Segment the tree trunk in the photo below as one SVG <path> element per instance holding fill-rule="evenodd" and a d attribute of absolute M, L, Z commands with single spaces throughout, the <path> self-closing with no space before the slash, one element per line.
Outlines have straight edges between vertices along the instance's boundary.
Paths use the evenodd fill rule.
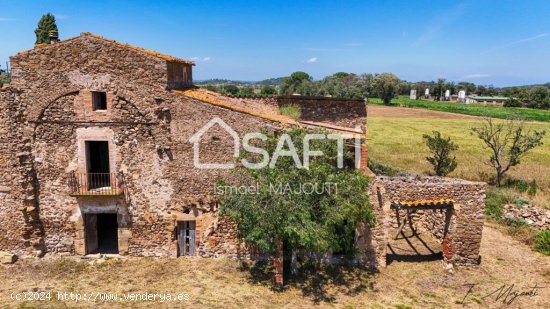
<path fill-rule="evenodd" d="M 500 169 L 497 169 L 496 182 L 496 187 L 500 187 L 500 182 L 502 177 L 502 173 Z"/>
<path fill-rule="evenodd" d="M 290 261 L 291 275 L 293 276 L 297 276 L 298 274 L 298 269 L 297 254 L 295 249 L 292 249 L 291 254 L 291 263 Z"/>
<path fill-rule="evenodd" d="M 283 287 L 283 254 L 283 244 L 284 243 L 280 242 L 277 247 L 277 249 L 273 258 L 274 273 L 273 288 L 276 289 L 282 289 Z"/>

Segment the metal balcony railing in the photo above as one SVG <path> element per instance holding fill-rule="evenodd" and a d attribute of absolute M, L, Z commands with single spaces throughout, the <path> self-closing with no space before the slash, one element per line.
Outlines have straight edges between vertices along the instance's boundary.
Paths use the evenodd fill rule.
<path fill-rule="evenodd" d="M 124 191 L 124 177 L 123 173 L 81 173 L 71 172 L 69 175 L 69 179 L 68 183 L 71 196 L 104 195 L 121 195 Z"/>

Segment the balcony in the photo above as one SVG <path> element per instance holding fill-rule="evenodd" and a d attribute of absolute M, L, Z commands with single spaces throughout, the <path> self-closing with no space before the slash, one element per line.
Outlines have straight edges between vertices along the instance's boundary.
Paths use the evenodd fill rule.
<path fill-rule="evenodd" d="M 68 182 L 71 197 L 72 196 L 113 196 L 122 195 L 124 192 L 124 177 L 123 173 L 82 173 L 70 172 Z"/>

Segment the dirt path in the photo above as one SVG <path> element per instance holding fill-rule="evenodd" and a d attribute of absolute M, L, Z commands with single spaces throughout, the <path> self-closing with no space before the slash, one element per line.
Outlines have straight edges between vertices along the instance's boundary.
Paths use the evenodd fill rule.
<path fill-rule="evenodd" d="M 493 227 L 485 226 L 481 247 L 482 263 L 480 267 L 458 267 L 451 273 L 443 268 L 440 260 L 417 262 L 410 259 L 395 259 L 379 273 L 374 275 L 362 270 L 355 269 L 329 268 L 324 271 L 311 271 L 305 278 L 291 282 L 283 292 L 275 292 L 270 289 L 270 276 L 262 272 L 262 268 L 242 269 L 236 261 L 224 259 L 202 259 L 198 258 L 166 259 L 138 258 L 88 261 L 72 258 L 53 258 L 21 260 L 11 267 L 0 267 L 0 308 L 57 308 L 62 307 L 111 308 L 183 307 L 192 308 L 326 308 L 550 308 L 550 258 L 531 251 L 528 247 L 504 235 Z M 43 291 L 85 293 L 157 293 L 187 294 L 188 300 L 167 302 L 151 301 L 81 302 L 56 300 L 56 293 L 52 301 L 11 301 L 11 294 L 31 291 Z M 511 286 L 513 291 L 531 292 L 534 285 L 547 288 L 537 290 L 535 295 L 518 297 L 509 305 L 503 306 L 503 297 L 497 300 L 495 295 L 484 297 L 503 286 L 507 288 Z M 403 243 L 394 243 L 394 250 L 400 250 L 401 254 L 414 253 Z M 426 244 L 435 251 L 438 246 L 423 236 Z M 474 285 L 463 306 L 462 301 L 469 290 L 469 283 Z"/>
<path fill-rule="evenodd" d="M 382 117 L 405 118 L 425 118 L 448 119 L 479 119 L 480 117 L 462 114 L 452 113 L 446 112 L 434 111 L 426 109 L 416 108 L 398 107 L 394 107 L 370 104 L 367 111 L 368 117 Z"/>

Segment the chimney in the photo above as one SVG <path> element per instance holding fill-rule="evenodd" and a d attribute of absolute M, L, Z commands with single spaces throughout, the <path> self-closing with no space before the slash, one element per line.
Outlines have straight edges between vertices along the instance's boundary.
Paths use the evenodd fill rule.
<path fill-rule="evenodd" d="M 58 31 L 56 30 L 50 30 L 48 34 L 49 34 L 50 41 L 50 45 L 51 44 L 55 43 L 59 41 L 58 35 Z"/>

